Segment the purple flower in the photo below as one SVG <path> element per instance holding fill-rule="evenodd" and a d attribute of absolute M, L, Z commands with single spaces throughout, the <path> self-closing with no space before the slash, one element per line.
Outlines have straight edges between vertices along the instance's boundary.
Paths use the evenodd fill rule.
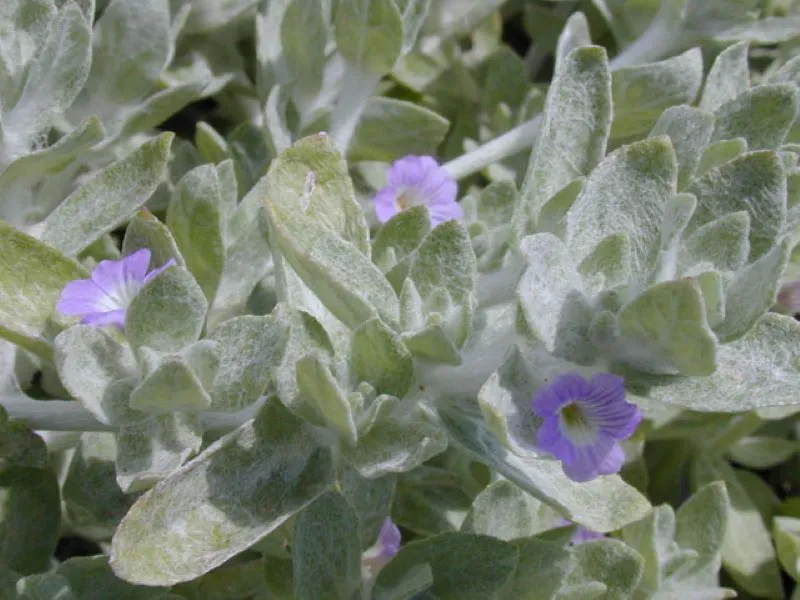
<path fill-rule="evenodd" d="M 463 209 L 456 201 L 457 185 L 454 179 L 429 156 L 416 156 L 410 155 L 393 162 L 388 174 L 388 185 L 378 192 L 376 199 L 376 212 L 379 222 L 385 223 L 399 212 L 415 205 L 426 205 L 429 209 L 431 222 L 434 227 L 448 220 L 463 218 Z"/>
<path fill-rule="evenodd" d="M 389 516 L 384 521 L 379 534 L 377 542 L 365 552 L 362 561 L 363 566 L 368 567 L 375 572 L 384 566 L 399 552 L 401 545 L 401 535 L 399 530 Z"/>
<path fill-rule="evenodd" d="M 89 279 L 72 281 L 65 286 L 57 306 L 58 311 L 65 315 L 82 317 L 81 323 L 97 327 L 109 324 L 124 328 L 126 312 L 132 300 L 145 284 L 176 263 L 171 259 L 163 266 L 147 273 L 151 257 L 150 249 L 142 249 L 118 261 L 104 260 L 97 264 Z"/>
<path fill-rule="evenodd" d="M 532 402 L 533 412 L 544 420 L 537 434 L 537 443 L 539 447 L 562 461 L 562 466 L 567 476 L 574 481 L 585 482 L 602 475 L 617 473 L 621 468 L 625 459 L 624 451 L 619 443 L 633 434 L 642 418 L 638 407 L 625 401 L 624 380 L 620 377 L 606 373 L 594 375 L 590 381 L 574 373 L 559 376 L 552 384 L 538 391 Z"/>
<path fill-rule="evenodd" d="M 571 539 L 572 544 L 579 544 L 595 540 L 605 538 L 604 534 L 596 532 L 578 524 L 576 530 Z M 564 517 L 559 518 L 560 526 L 569 526 L 574 524 Z"/>
<path fill-rule="evenodd" d="M 782 286 L 777 299 L 775 310 L 784 314 L 793 315 L 800 313 L 800 280 L 787 283 Z"/>

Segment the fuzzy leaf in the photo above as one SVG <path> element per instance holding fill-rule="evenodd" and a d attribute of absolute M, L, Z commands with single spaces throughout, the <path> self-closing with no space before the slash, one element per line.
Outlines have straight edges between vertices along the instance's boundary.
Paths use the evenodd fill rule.
<path fill-rule="evenodd" d="M 9 225 L 0 221 L 0 253 L 4 258 L 0 263 L 0 336 L 32 352 L 47 357 L 52 356 L 52 345 L 43 335 L 49 319 L 54 315 L 56 303 L 65 285 L 74 280 L 87 278 L 88 274 L 80 264 Z"/>
<path fill-rule="evenodd" d="M 515 569 L 519 553 L 513 545 L 485 536 L 461 534 L 443 534 L 407 544 L 398 554 L 379 574 L 373 594 L 374 600 L 389 600 L 394 597 L 390 592 L 412 569 L 420 565 L 429 565 L 433 575 L 433 584 L 430 593 L 442 600 L 482 600 L 493 597 L 500 591 Z"/>
<path fill-rule="evenodd" d="M 403 26 L 402 17 L 398 8 L 392 0 L 341 0 L 336 11 L 334 23 L 337 48 L 347 60 L 359 69 L 381 75 L 390 72 L 400 55 L 403 45 Z"/>
<path fill-rule="evenodd" d="M 514 218 L 516 235 L 521 239 L 530 229 L 529 221 L 537 221 L 542 208 L 551 197 L 577 177 L 588 175 L 604 156 L 611 122 L 611 78 L 605 49 L 596 46 L 574 49 L 560 66 L 549 89 L 543 120 L 535 150 L 532 154 Z"/>
<path fill-rule="evenodd" d="M 133 347 L 147 346 L 157 351 L 168 352 L 176 352 L 198 339 L 203 328 L 207 309 L 207 302 L 200 287 L 188 271 L 178 267 L 171 267 L 163 273 L 146 284 L 133 300 L 127 312 L 126 325 L 126 335 Z"/>
<path fill-rule="evenodd" d="M 327 597 L 349 598 L 358 592 L 361 585 L 361 551 L 359 540 L 357 514 L 343 497 L 333 492 L 326 492 L 298 516 L 294 532 L 292 547 L 294 577 L 298 600 L 314 600 Z"/>
<path fill-rule="evenodd" d="M 444 139 L 450 126 L 449 120 L 435 112 L 417 104 L 391 98 L 376 97 L 369 100 L 359 123 L 348 151 L 348 160 L 353 161 L 377 161 L 390 162 L 407 155 L 433 154 Z"/>
<path fill-rule="evenodd" d="M 717 369 L 710 377 L 698 378 L 666 378 L 654 382 L 648 393 L 658 400 L 693 410 L 705 412 L 744 412 L 765 407 L 798 405 L 796 387 L 800 381 L 800 366 L 793 358 L 798 352 L 798 341 L 800 334 L 800 326 L 790 317 L 769 313 L 762 317 L 744 337 L 732 343 L 721 345 L 717 351 Z"/>
<path fill-rule="evenodd" d="M 266 536 L 321 495 L 328 487 L 333 477 L 333 466 L 330 451 L 319 447 L 301 421 L 274 401 L 267 404 L 255 420 L 248 423 L 209 446 L 203 453 L 139 498 L 117 530 L 112 543 L 111 565 L 117 575 L 130 582 L 151 585 L 169 585 L 193 579 L 220 565 Z"/>
<path fill-rule="evenodd" d="M 119 161 L 115 162 L 72 193 L 45 219 L 43 226 L 42 241 L 53 246 L 68 255 L 75 256 L 106 233 L 114 229 L 132 217 L 147 201 L 163 178 L 172 141 L 175 135 L 171 133 L 163 133 L 157 138 L 144 144 Z"/>
<path fill-rule="evenodd" d="M 178 184 L 175 196 L 169 205 L 166 222 L 186 263 L 186 267 L 192 274 L 200 285 L 209 303 L 212 303 L 221 279 L 225 261 L 225 251 L 223 235 L 223 202 L 221 185 L 216 168 L 210 165 L 203 165 L 192 170 L 183 177 Z"/>

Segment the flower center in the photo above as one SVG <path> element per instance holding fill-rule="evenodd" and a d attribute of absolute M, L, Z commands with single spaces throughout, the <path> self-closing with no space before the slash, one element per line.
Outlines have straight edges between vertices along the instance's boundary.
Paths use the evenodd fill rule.
<path fill-rule="evenodd" d="M 136 296 L 143 286 L 143 282 L 138 281 L 132 278 L 129 278 L 112 290 L 108 297 L 110 303 L 109 310 L 127 309 L 135 296 Z"/>
<path fill-rule="evenodd" d="M 596 441 L 596 426 L 581 407 L 579 401 L 573 401 L 564 405 L 561 409 L 560 413 L 562 430 L 576 445 L 590 445 Z"/>
<path fill-rule="evenodd" d="M 400 190 L 396 198 L 396 204 L 399 210 L 404 210 L 408 208 L 422 203 L 422 200 L 417 192 L 412 188 L 405 187 Z"/>

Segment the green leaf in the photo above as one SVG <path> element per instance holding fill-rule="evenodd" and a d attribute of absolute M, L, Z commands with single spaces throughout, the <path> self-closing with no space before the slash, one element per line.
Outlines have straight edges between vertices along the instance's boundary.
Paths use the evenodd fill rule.
<path fill-rule="evenodd" d="M 630 597 L 643 574 L 643 562 L 641 556 L 619 540 L 605 539 L 581 544 L 575 547 L 576 561 L 576 566 L 566 579 L 569 586 L 578 583 L 599 582 L 605 585 L 606 591 L 602 598 L 609 600 L 625 600 Z M 563 588 L 558 598 L 572 598 L 568 588 Z"/>
<path fill-rule="evenodd" d="M 150 268 L 154 269 L 162 266 L 170 260 L 174 260 L 178 266 L 185 266 L 185 262 L 172 235 L 167 227 L 146 209 L 142 209 L 130 221 L 125 231 L 125 235 L 122 246 L 122 255 L 127 256 L 142 248 L 148 248 L 151 252 Z"/>
<path fill-rule="evenodd" d="M 683 272 L 697 265 L 708 264 L 721 271 L 737 271 L 745 265 L 750 251 L 750 215 L 745 210 L 726 214 L 697 228 L 692 234 L 684 239 L 679 254 L 679 271 Z"/>
<path fill-rule="evenodd" d="M 522 57 L 509 47 L 501 45 L 487 58 L 482 66 L 481 88 L 483 90 L 479 98 L 480 110 L 490 115 L 502 113 L 509 110 L 514 111 L 518 110 L 525 101 L 527 95 L 531 88 L 528 72 L 525 62 Z"/>
<path fill-rule="evenodd" d="M 334 28 L 337 48 L 346 59 L 360 70 L 369 71 L 379 75 L 390 72 L 400 55 L 403 45 L 403 21 L 399 10 L 392 0 L 341 0 L 336 11 L 334 22 Z"/>
<path fill-rule="evenodd" d="M 224 0 L 220 2 L 200 2 L 192 6 L 184 31 L 193 34 L 215 32 L 229 24 L 234 23 L 241 17 L 249 12 L 257 4 L 257 0 Z"/>
<path fill-rule="evenodd" d="M 530 367 L 516 344 L 509 352 L 502 366 L 490 376 L 480 389 L 478 396 L 479 405 L 486 424 L 502 443 L 516 454 L 523 456 L 527 455 L 538 457 L 539 453 L 535 450 L 536 434 L 538 423 L 534 413 L 530 408 L 530 402 L 541 382 Z"/>
<path fill-rule="evenodd" d="M 211 404 L 211 399 L 201 380 L 203 373 L 195 372 L 191 363 L 191 355 L 174 354 L 159 358 L 153 369 L 146 374 L 141 382 L 132 392 L 129 403 L 131 409 L 147 413 L 162 414 L 176 411 L 183 412 L 193 412 L 207 410 Z M 214 352 L 214 348 L 205 345 L 209 342 L 205 340 L 186 348 L 186 350 L 195 350 L 196 360 L 208 365 L 213 379 L 219 359 Z"/>
<path fill-rule="evenodd" d="M 586 483 L 575 483 L 564 474 L 559 462 L 551 459 L 526 459 L 510 453 L 502 446 L 479 418 L 457 413 L 452 410 L 440 410 L 439 414 L 451 440 L 475 459 L 494 469 L 532 495 L 555 509 L 563 516 L 592 530 L 602 532 L 612 531 L 641 518 L 651 509 L 648 502 L 640 493 L 616 476 L 602 477 Z"/>
<path fill-rule="evenodd" d="M 186 266 L 200 285 L 209 303 L 212 303 L 221 279 L 225 261 L 225 250 L 223 236 L 223 203 L 221 185 L 216 169 L 211 165 L 202 165 L 187 173 L 178 183 L 175 196 L 169 205 L 166 222 L 174 237 L 181 254 L 185 257 Z"/>
<path fill-rule="evenodd" d="M 683 190 L 688 186 L 694 174 L 703 153 L 710 141 L 714 128 L 714 118 L 712 114 L 693 107 L 683 105 L 671 107 L 664 111 L 649 134 L 651 138 L 663 135 L 669 136 L 677 157 L 679 172 L 677 190 Z"/>
<path fill-rule="evenodd" d="M 388 418 L 377 421 L 367 433 L 358 442 L 354 448 L 342 447 L 343 456 L 362 477 L 373 479 L 389 473 L 398 473 L 410 471 L 431 458 L 443 452 L 447 447 L 447 437 L 441 429 L 432 425 L 416 420 L 401 421 L 394 418 Z"/>
<path fill-rule="evenodd" d="M 0 563 L 22 575 L 48 570 L 59 535 L 61 513 L 59 487 L 55 471 L 50 466 L 43 441 L 23 426 L 9 421 L 4 411 L 0 409 L 0 498 Z M 13 442 L 15 447 L 6 447 Z M 12 455 L 6 454 L 11 449 Z"/>
<path fill-rule="evenodd" d="M 721 342 L 728 343 L 742 337 L 755 325 L 759 318 L 775 304 L 781 281 L 791 251 L 788 241 L 782 241 L 766 254 L 737 273 L 726 288 L 725 319 L 715 330 Z"/>
<path fill-rule="evenodd" d="M 340 492 L 354 509 L 358 520 L 361 548 L 369 548 L 376 542 L 385 519 L 391 511 L 397 477 L 390 475 L 374 479 L 365 479 L 354 469 L 341 465 L 338 477 L 341 488 Z"/>
<path fill-rule="evenodd" d="M 245 121 L 235 128 L 228 136 L 227 140 L 230 150 L 230 154 L 235 166 L 238 189 L 243 191 L 250 190 L 258 180 L 259 181 L 266 171 L 267 166 L 273 157 L 267 144 L 267 139 L 263 130 L 250 121 Z"/>
<path fill-rule="evenodd" d="M 594 46 L 575 49 L 567 57 L 558 70 L 549 90 L 538 140 L 530 160 L 514 218 L 515 233 L 520 240 L 530 229 L 530 221 L 536 222 L 543 207 L 547 201 L 577 177 L 588 175 L 604 156 L 611 123 L 611 80 L 606 53 L 603 48 Z"/>
<path fill-rule="evenodd" d="M 252 405 L 266 390 L 269 383 L 275 376 L 274 372 L 282 359 L 288 336 L 286 324 L 274 315 L 266 316 L 244 316 L 230 319 L 215 329 L 209 339 L 218 342 L 220 350 L 220 363 L 211 391 L 213 410 L 230 411 L 237 411 Z"/>
<path fill-rule="evenodd" d="M 52 207 L 29 206 L 29 198 L 37 182 L 48 176 L 55 176 L 62 173 L 71 167 L 79 154 L 86 151 L 105 137 L 105 130 L 97 117 L 90 117 L 82 125 L 45 148 L 31 152 L 11 162 L 0 175 L 0 184 L 3 206 L 0 210 L 0 218 L 17 225 L 38 222 L 44 217 L 43 210 L 49 211 Z"/>
<path fill-rule="evenodd" d="M 122 600 L 178 600 L 165 595 L 166 589 L 157 587 L 136 587 L 117 578 L 109 566 L 107 557 L 102 555 L 89 557 L 73 557 L 58 565 L 58 574 L 67 579 L 71 590 L 75 593 L 80 600 L 107 600 L 112 598 Z"/>
<path fill-rule="evenodd" d="M 678 265 L 680 244 L 685 230 L 696 208 L 696 198 L 690 194 L 683 193 L 672 197 L 665 208 L 663 221 L 660 233 L 660 246 L 656 265 L 651 281 L 660 282 L 674 278 L 678 272 Z"/>
<path fill-rule="evenodd" d="M 165 0 L 112 0 L 96 21 L 93 32 L 93 54 L 92 69 L 83 94 L 85 105 L 80 107 L 82 113 L 96 114 L 105 120 L 113 119 L 120 107 L 133 105 L 156 87 L 157 80 L 169 60 L 171 51 L 169 3 Z"/>
<path fill-rule="evenodd" d="M 748 60 L 749 42 L 740 42 L 725 49 L 717 56 L 707 77 L 701 100 L 699 104 L 700 108 L 707 111 L 714 111 L 727 102 L 746 92 L 750 87 L 750 80 Z"/>
<path fill-rule="evenodd" d="M 4 130 L 4 141 L 12 152 L 26 152 L 32 139 L 47 127 L 71 105 L 86 81 L 92 61 L 90 43 L 92 36 L 90 25 L 76 5 L 70 4 L 61 9 L 51 23 L 46 37 L 31 61 L 26 67 L 24 75 L 24 84 L 14 108 L 7 107 L 3 118 Z M 25 147 L 14 148 L 14 141 L 18 144 Z M 37 18 L 29 13 L 28 18 Z"/>
<path fill-rule="evenodd" d="M 702 84 L 703 74 L 702 54 L 697 47 L 663 61 L 643 65 L 618 68 L 612 72 L 612 97 L 614 109 L 614 118 L 611 131 L 612 138 L 627 139 L 646 134 L 651 129 L 665 109 L 679 104 L 692 104 Z"/>
<path fill-rule="evenodd" d="M 499 480 L 486 487 L 476 498 L 461 528 L 461 532 L 488 535 L 506 541 L 534 536 L 542 531 L 560 526 L 556 513 L 515 485 L 505 480 Z"/>
<path fill-rule="evenodd" d="M 109 538 L 134 501 L 135 497 L 122 493 L 116 480 L 115 461 L 117 446 L 115 435 L 107 432 L 85 432 L 81 434 L 80 443 L 70 461 L 62 487 L 62 497 L 64 505 L 64 514 L 70 526 L 83 535 L 92 539 Z"/>
<path fill-rule="evenodd" d="M 728 526 L 722 546 L 722 563 L 735 582 L 747 592 L 761 597 L 780 598 L 784 597 L 778 564 L 767 527 L 750 496 L 739 481 L 736 474 L 723 459 L 698 456 L 693 469 L 693 479 L 698 486 L 718 479 L 725 482 L 730 500 L 730 509 L 728 517 Z"/>
<path fill-rule="evenodd" d="M 69 255 L 74 257 L 106 233 L 114 229 L 132 217 L 141 206 L 145 204 L 163 178 L 172 141 L 175 135 L 171 133 L 164 133 L 155 139 L 145 143 L 125 157 L 106 168 L 72 193 L 44 220 L 41 240 Z"/>
<path fill-rule="evenodd" d="M 566 241 L 577 263 L 587 257 L 603 239 L 612 234 L 627 233 L 631 243 L 631 262 L 633 273 L 642 276 L 649 271 L 653 246 L 660 242 L 660 230 L 666 205 L 676 191 L 678 168 L 674 152 L 668 138 L 659 137 L 622 147 L 608 156 L 592 171 L 583 190 L 567 215 Z"/>
<path fill-rule="evenodd" d="M 380 320 L 374 319 L 366 322 L 353 333 L 351 356 L 351 367 L 358 380 L 370 383 L 379 394 L 387 394 L 402 398 L 408 390 L 413 376 L 413 361 L 409 352 L 398 337 L 384 324 Z"/>
<path fill-rule="evenodd" d="M 773 523 L 773 536 L 777 550 L 779 561 L 784 568 L 796 581 L 800 580 L 800 519 L 791 517 L 775 517 Z"/>
<path fill-rule="evenodd" d="M 318 320 L 307 312 L 280 304 L 274 311 L 288 328 L 288 338 L 280 367 L 276 371 L 276 391 L 283 404 L 296 414 L 316 425 L 323 426 L 324 422 L 317 411 L 310 403 L 305 395 L 301 392 L 296 373 L 298 361 L 308 356 L 316 356 L 329 366 L 334 363 L 334 350 L 329 336 Z"/>
<path fill-rule="evenodd" d="M 579 177 L 568 184 L 548 200 L 542 208 L 537 225 L 538 232 L 543 232 L 552 233 L 563 239 L 566 227 L 566 218 L 570 209 L 579 195 L 583 191 L 586 181 L 585 177 Z"/>
<path fill-rule="evenodd" d="M 144 133 L 158 127 L 193 102 L 200 99 L 201 95 L 207 90 L 207 83 L 202 80 L 181 85 L 177 85 L 164 89 L 153 94 L 126 115 L 126 119 L 119 135 L 121 137 L 132 137 L 138 134 Z"/>
<path fill-rule="evenodd" d="M 388 323 L 396 323 L 399 307 L 395 292 L 383 275 L 364 253 L 368 247 L 366 225 L 359 208 L 356 214 L 349 208 L 355 201 L 350 194 L 340 195 L 335 189 L 352 190 L 344 165 L 325 136 L 317 136 L 300 141 L 272 164 L 266 179 L 253 190 L 264 199 L 275 241 L 283 256 L 300 277 L 334 315 L 347 325 L 354 327 L 378 314 Z M 302 192 L 304 185 L 314 183 L 308 198 Z"/>
<path fill-rule="evenodd" d="M 372 258 L 374 262 L 385 273 L 406 258 L 410 259 L 415 251 L 430 231 L 431 225 L 429 212 L 426 206 L 419 205 L 400 212 L 379 228 L 372 245 Z"/>
<path fill-rule="evenodd" d="M 527 262 L 527 266 L 519 282 L 517 289 L 517 298 L 530 331 L 550 352 L 554 349 L 557 339 L 557 334 L 562 318 L 561 310 L 570 294 L 583 293 L 583 284 L 580 276 L 568 253 L 568 249 L 560 239 L 548 232 L 525 237 L 521 242 L 520 249 Z"/>
<path fill-rule="evenodd" d="M 52 348 L 44 333 L 48 321 L 55 311 L 55 305 L 65 285 L 74 280 L 87 278 L 88 274 L 80 264 L 5 223 L 0 221 L 0 254 L 5 258 L 0 263 L 0 336 L 34 353 L 48 358 L 52 356 Z"/>
<path fill-rule="evenodd" d="M 704 301 L 707 325 L 713 329 L 720 325 L 726 317 L 726 301 L 723 276 L 717 271 L 707 271 L 700 274 L 694 278 L 701 292 Z"/>
<path fill-rule="evenodd" d="M 280 40 L 286 66 L 295 79 L 293 83 L 300 98 L 306 101 L 313 99 L 322 86 L 326 59 L 325 51 L 328 39 L 325 4 L 320 0 L 290 0 L 285 10 L 280 28 Z"/>
<path fill-rule="evenodd" d="M 519 553 L 513 545 L 486 536 L 447 533 L 412 542 L 402 548 L 392 561 L 379 573 L 373 593 L 374 600 L 389 600 L 394 597 L 390 592 L 413 568 L 428 564 L 433 574 L 433 584 L 430 593 L 433 597 L 443 600 L 483 600 L 494 597 L 509 579 L 516 566 Z"/>
<path fill-rule="evenodd" d="M 357 514 L 343 497 L 333 492 L 324 493 L 299 515 L 295 526 L 292 547 L 293 569 L 298 600 L 316 600 L 322 598 L 350 598 L 357 594 L 361 586 L 361 550 L 359 539 Z"/>
<path fill-rule="evenodd" d="M 771 468 L 789 460 L 796 453 L 800 450 L 800 441 L 766 436 L 750 436 L 742 438 L 728 448 L 728 453 L 734 461 L 749 468 L 758 470 Z"/>
<path fill-rule="evenodd" d="M 795 119 L 798 108 L 798 94 L 796 84 L 773 84 L 756 86 L 723 104 L 715 111 L 716 123 L 712 141 L 717 141 L 738 138 L 744 138 L 752 150 L 777 148 L 784 140 Z"/>
<path fill-rule="evenodd" d="M 61 333 L 55 340 L 55 356 L 54 361 L 60 380 L 71 396 L 78 400 L 85 409 L 100 422 L 110 425 L 117 425 L 130 419 L 130 412 L 127 408 L 127 398 L 123 403 L 119 403 L 118 384 L 120 380 L 138 377 L 138 368 L 135 357 L 128 346 L 122 343 L 109 332 L 89 326 L 77 325 Z"/>
<path fill-rule="evenodd" d="M 575 560 L 571 552 L 559 544 L 536 538 L 515 540 L 513 544 L 519 550 L 519 559 L 517 567 L 511 580 L 507 583 L 499 597 L 503 600 L 549 600 L 555 597 L 569 573 L 574 568 Z"/>
<path fill-rule="evenodd" d="M 384 583 L 384 589 L 382 597 L 393 600 L 412 600 L 415 598 L 424 596 L 424 593 L 432 587 L 434 582 L 432 569 L 427 563 L 415 565 L 407 570 L 407 572 L 395 580 Z"/>
<path fill-rule="evenodd" d="M 166 413 L 148 416 L 135 422 L 121 426 L 117 438 L 118 449 L 116 459 L 117 483 L 126 494 L 146 490 L 175 471 L 200 449 L 202 442 L 202 430 L 196 415 L 179 413 Z"/>
<path fill-rule="evenodd" d="M 455 303 L 462 303 L 469 295 L 474 293 L 477 276 L 476 260 L 469 236 L 464 226 L 454 220 L 440 224 L 424 239 L 415 256 L 408 275 L 413 281 L 424 302 L 439 289 L 445 288 Z"/>
<path fill-rule="evenodd" d="M 729 526 L 730 499 L 725 486 L 720 480 L 706 485 L 693 494 L 691 498 L 679 507 L 676 514 L 675 540 L 680 547 L 692 549 L 697 553 L 697 559 L 691 569 L 681 572 L 680 578 L 706 577 L 715 580 L 719 569 L 720 555 Z"/>
<path fill-rule="evenodd" d="M 750 217 L 750 261 L 759 258 L 771 249 L 784 224 L 786 208 L 786 181 L 780 157 L 775 153 L 767 150 L 748 153 L 706 173 L 691 184 L 687 191 L 695 195 L 698 202 L 694 217 L 687 230 L 688 235 L 699 226 L 734 212 L 747 211 Z"/>
<path fill-rule="evenodd" d="M 257 284 L 272 266 L 272 257 L 269 242 L 269 223 L 259 194 L 261 190 L 255 187 L 231 213 L 226 222 L 226 243 L 225 262 L 221 278 L 209 318 L 210 326 L 240 313 L 247 299 Z"/>
<path fill-rule="evenodd" d="M 130 582 L 151 585 L 170 585 L 195 578 L 213 569 L 265 537 L 292 516 L 307 506 L 328 489 L 333 477 L 333 466 L 330 451 L 319 446 L 305 425 L 273 400 L 263 408 L 257 418 L 212 444 L 199 456 L 139 498 L 117 531 L 112 542 L 111 565 L 117 575 Z"/>
<path fill-rule="evenodd" d="M 18 581 L 16 587 L 16 600 L 78 600 L 76 596 L 71 591 L 67 580 L 63 577 L 57 574 L 51 573 L 41 573 L 27 576 Z"/>
<path fill-rule="evenodd" d="M 358 435 L 353 407 L 345 396 L 330 369 L 316 355 L 308 355 L 296 363 L 297 386 L 310 402 L 328 428 L 342 436 L 349 445 L 356 445 Z"/>
<path fill-rule="evenodd" d="M 649 389 L 649 395 L 663 402 L 702 412 L 729 412 L 736 413 L 774 406 L 798 405 L 796 387 L 800 381 L 800 366 L 792 357 L 796 354 L 800 326 L 792 318 L 768 312 L 744 337 L 734 342 L 720 346 L 717 351 L 717 370 L 709 377 L 680 379 L 666 378 Z"/>
<path fill-rule="evenodd" d="M 686 375 L 704 376 L 712 374 L 716 367 L 717 341 L 707 324 L 703 298 L 698 286 L 689 280 L 678 280 L 655 285 L 624 308 L 619 315 L 619 336 L 614 351 L 616 358 L 639 369 L 654 373 L 680 373 Z"/>
<path fill-rule="evenodd" d="M 199 338 L 205 321 L 207 302 L 200 287 L 188 271 L 179 267 L 171 267 L 145 285 L 132 301 L 127 313 L 126 322 L 126 334 L 129 341 L 134 348 L 145 346 L 161 352 L 176 352 Z"/>
<path fill-rule="evenodd" d="M 376 161 L 391 162 L 409 154 L 418 155 L 433 154 L 444 139 L 450 126 L 450 121 L 436 112 L 414 103 L 385 97 L 375 97 L 368 101 L 355 132 L 353 140 L 348 150 L 348 160 L 353 161 Z"/>
<path fill-rule="evenodd" d="M 736 138 L 731 140 L 725 140 L 713 143 L 708 146 L 703 153 L 699 162 L 695 176 L 698 177 L 704 174 L 713 168 L 718 167 L 744 154 L 747 150 L 747 141 L 743 138 Z"/>
<path fill-rule="evenodd" d="M 199 151 L 207 161 L 213 164 L 217 164 L 228 158 L 230 153 L 227 143 L 224 137 L 209 124 L 203 121 L 201 121 L 196 124 L 194 143 Z"/>

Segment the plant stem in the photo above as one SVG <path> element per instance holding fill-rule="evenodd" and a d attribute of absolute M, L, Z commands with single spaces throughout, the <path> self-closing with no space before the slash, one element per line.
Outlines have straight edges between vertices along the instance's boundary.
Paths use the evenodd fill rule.
<path fill-rule="evenodd" d="M 11 398 L 0 398 L 0 404 L 7 412 L 10 418 L 25 422 L 32 429 L 37 430 L 60 431 L 112 431 L 116 428 L 98 422 L 79 402 L 59 400 L 42 401 Z"/>
<path fill-rule="evenodd" d="M 532 146 L 534 142 L 542 121 L 541 114 L 479 147 L 443 165 L 444 169 L 450 173 L 455 179 L 462 179 L 508 157 L 518 153 Z"/>
<path fill-rule="evenodd" d="M 24 422 L 33 430 L 54 431 L 115 431 L 119 428 L 101 423 L 79 403 L 75 401 L 57 400 L 40 401 L 5 397 L 0 397 L 0 406 L 5 409 L 10 418 Z M 201 422 L 205 431 L 218 433 L 234 430 L 253 417 L 259 408 L 263 405 L 263 401 L 259 401 L 247 408 L 236 413 L 204 412 L 200 414 Z"/>

